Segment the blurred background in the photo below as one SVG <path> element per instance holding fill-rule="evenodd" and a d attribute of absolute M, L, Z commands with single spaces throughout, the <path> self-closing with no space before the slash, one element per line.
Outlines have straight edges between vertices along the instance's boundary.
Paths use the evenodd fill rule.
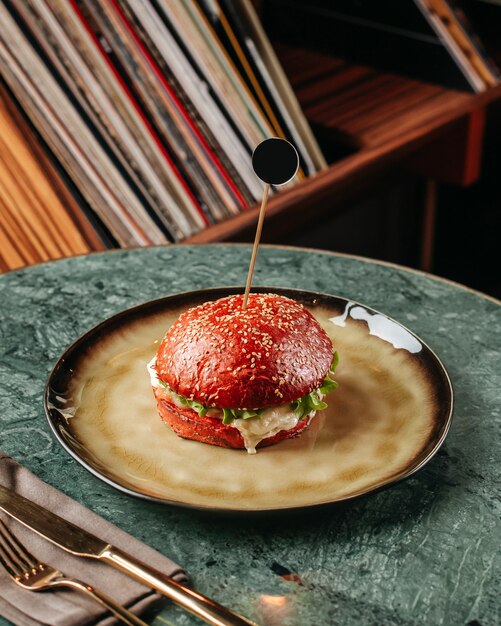
<path fill-rule="evenodd" d="M 501 2 L 497 0 L 333 0 L 161 0 L 93 2 L 85 0 L 6 0 L 0 9 L 0 270 L 5 271 L 44 260 L 110 248 L 178 242 L 199 243 L 253 240 L 261 188 L 249 168 L 253 146 L 267 136 L 284 136 L 299 148 L 302 169 L 294 184 L 274 191 L 263 233 L 263 242 L 315 247 L 403 264 L 448 278 L 501 298 L 501 185 Z"/>

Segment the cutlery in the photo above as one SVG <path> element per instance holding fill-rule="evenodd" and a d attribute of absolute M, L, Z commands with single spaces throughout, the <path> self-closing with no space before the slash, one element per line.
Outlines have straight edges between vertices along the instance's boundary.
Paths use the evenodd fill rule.
<path fill-rule="evenodd" d="M 143 584 L 156 590 L 212 626 L 258 626 L 253 622 L 229 610 L 210 599 L 176 581 L 132 556 L 62 518 L 47 509 L 0 485 L 0 509 L 54 544 L 75 555 L 99 560 L 131 576 Z"/>
<path fill-rule="evenodd" d="M 68 587 L 74 589 L 91 598 L 109 611 L 128 626 L 147 626 L 147 624 L 132 613 L 117 603 L 113 599 L 80 580 L 66 576 L 61 572 L 39 560 L 30 553 L 0 519 L 0 564 L 15 583 L 24 589 L 31 591 L 41 591 L 51 589 L 55 587 Z"/>

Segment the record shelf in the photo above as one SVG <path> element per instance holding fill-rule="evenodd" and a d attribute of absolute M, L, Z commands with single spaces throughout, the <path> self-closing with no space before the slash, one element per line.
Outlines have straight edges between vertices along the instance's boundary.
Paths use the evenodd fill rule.
<path fill-rule="evenodd" d="M 344 145 L 350 153 L 296 187 L 273 197 L 268 206 L 265 241 L 286 242 L 288 234 L 304 226 L 310 221 L 342 209 L 348 200 L 364 193 L 374 180 L 386 173 L 408 167 L 435 179 L 466 185 L 476 181 L 480 170 L 483 134 L 487 107 L 501 99 L 501 85 L 478 94 L 458 91 L 348 62 L 319 52 L 276 44 L 275 48 L 309 122 L 322 145 Z M 258 206 L 196 234 L 187 241 L 196 243 L 247 240 L 251 237 L 257 217 Z"/>
<path fill-rule="evenodd" d="M 334 55 L 275 41 L 273 45 L 314 133 L 326 155 L 328 167 L 273 196 L 269 202 L 263 241 L 287 243 L 289 237 L 314 221 L 320 222 L 346 209 L 350 201 L 369 193 L 372 185 L 384 176 L 397 175 L 404 169 L 416 171 L 428 179 L 468 185 L 479 177 L 486 115 L 501 99 L 501 83 L 480 93 L 459 91 L 345 60 Z M 45 260 L 103 249 L 102 240 L 96 236 L 96 225 L 81 218 L 75 204 L 76 191 L 39 147 L 37 135 L 31 132 L 9 91 L 0 82 L 0 143 L 3 147 L 0 164 L 0 272 Z M 187 243 L 204 243 L 228 241 L 252 241 L 259 207 L 255 205 L 183 240 Z M 425 239 L 432 237 L 433 198 L 429 206 L 423 207 L 432 221 L 425 222 L 423 250 L 428 244 Z M 29 218 L 20 218 L 19 203 L 29 206 Z"/>

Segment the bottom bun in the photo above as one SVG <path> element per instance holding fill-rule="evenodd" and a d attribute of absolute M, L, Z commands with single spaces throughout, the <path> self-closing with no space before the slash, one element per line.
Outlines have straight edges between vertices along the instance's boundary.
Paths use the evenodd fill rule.
<path fill-rule="evenodd" d="M 238 429 L 230 425 L 223 424 L 220 419 L 206 416 L 202 418 L 194 411 L 190 409 L 177 407 L 165 400 L 164 395 L 161 390 L 157 392 L 157 388 L 153 388 L 157 403 L 158 412 L 163 421 L 167 423 L 177 435 L 184 438 L 222 447 L 240 449 L 246 449 L 244 440 Z M 283 440 L 295 437 L 302 433 L 308 426 L 310 420 L 304 418 L 292 429 L 279 431 L 276 435 L 263 439 L 256 447 L 264 447 L 278 443 Z"/>

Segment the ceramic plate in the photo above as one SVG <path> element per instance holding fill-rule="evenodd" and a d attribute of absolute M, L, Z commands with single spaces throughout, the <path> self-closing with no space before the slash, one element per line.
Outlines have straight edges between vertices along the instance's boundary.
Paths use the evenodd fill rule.
<path fill-rule="evenodd" d="M 93 474 L 129 494 L 177 505 L 225 511 L 257 511 L 299 508 L 347 500 L 375 490 L 411 475 L 434 456 L 447 434 L 452 414 L 452 389 L 448 375 L 436 355 L 418 337 L 397 322 L 361 304 L 328 295 L 286 289 L 258 288 L 252 290 L 286 295 L 303 303 L 328 333 L 341 358 L 335 377 L 340 386 L 328 397 L 329 408 L 317 414 L 308 430 L 299 437 L 260 450 L 253 456 L 244 451 L 221 448 L 177 437 L 159 418 L 146 367 L 169 326 L 185 309 L 203 302 L 241 292 L 241 288 L 222 288 L 181 294 L 148 302 L 109 318 L 85 334 L 68 349 L 56 365 L 47 383 L 45 403 L 49 423 L 62 446 Z"/>

